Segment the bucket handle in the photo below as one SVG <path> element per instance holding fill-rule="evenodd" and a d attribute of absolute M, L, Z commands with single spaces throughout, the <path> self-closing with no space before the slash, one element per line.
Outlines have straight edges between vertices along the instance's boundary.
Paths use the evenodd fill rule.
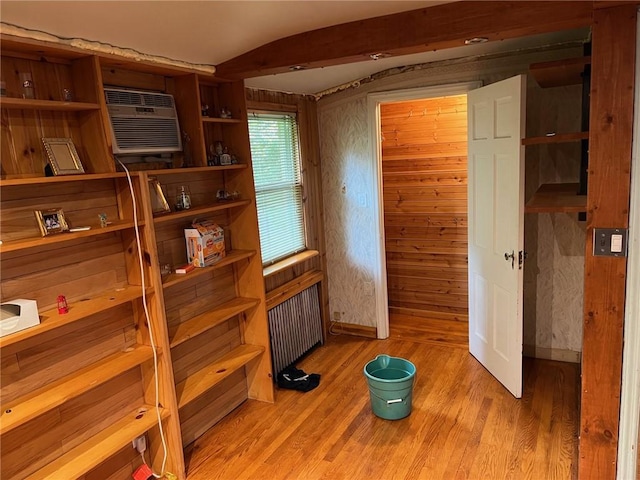
<path fill-rule="evenodd" d="M 391 357 L 388 355 L 384 354 L 380 354 L 376 356 L 375 361 L 377 361 L 382 368 L 383 369 L 387 368 L 390 362 Z"/>
<path fill-rule="evenodd" d="M 406 403 L 406 398 L 402 398 L 390 400 L 386 400 L 370 390 L 370 394 L 381 400 L 385 402 L 387 406 L 398 403 Z"/>

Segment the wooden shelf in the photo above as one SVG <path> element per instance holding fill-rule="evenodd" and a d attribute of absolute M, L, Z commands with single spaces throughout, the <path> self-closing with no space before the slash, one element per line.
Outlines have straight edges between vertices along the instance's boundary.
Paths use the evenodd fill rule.
<path fill-rule="evenodd" d="M 209 172 L 244 169 L 247 168 L 247 164 L 241 163 L 236 164 L 221 166 L 193 167 L 187 168 L 164 169 L 154 170 L 145 170 L 144 173 L 145 173 L 151 176 L 170 175 L 190 174 L 195 173 Z M 138 173 L 143 173 L 141 172 L 135 172 Z"/>
<path fill-rule="evenodd" d="M 208 274 L 212 271 L 254 256 L 257 252 L 250 250 L 233 250 L 228 252 L 224 258 L 212 266 L 196 268 L 187 274 L 171 274 L 167 276 L 163 282 L 164 290 L 186 281 Z"/>
<path fill-rule="evenodd" d="M 126 177 L 126 174 L 122 172 L 118 172 L 114 173 L 85 174 L 73 175 L 65 175 L 49 177 L 39 176 L 34 176 L 22 178 L 12 178 L 0 179 L 0 187 L 20 186 L 27 185 L 49 184 L 53 184 L 78 181 L 87 181 L 107 179 L 120 178 Z"/>
<path fill-rule="evenodd" d="M 234 124 L 238 124 L 243 123 L 242 120 L 233 118 L 229 118 L 209 117 L 202 117 L 202 121 L 205 123 L 219 123 Z"/>
<path fill-rule="evenodd" d="M 566 143 L 573 142 L 583 140 L 589 138 L 589 132 L 571 132 L 573 133 L 557 134 L 550 134 L 545 136 L 522 138 L 521 144 L 524 146 L 540 144 L 562 143 Z"/>
<path fill-rule="evenodd" d="M 33 237 L 12 241 L 3 242 L 0 246 L 0 253 L 4 253 L 38 247 L 44 247 L 83 238 L 90 237 L 123 230 L 134 228 L 135 224 L 131 221 L 118 221 L 111 224 L 106 227 L 92 226 L 90 230 L 75 232 L 64 232 L 44 237 Z M 144 221 L 139 221 L 137 225 L 143 225 Z"/>
<path fill-rule="evenodd" d="M 243 207 L 250 204 L 251 200 L 239 200 L 235 201 L 222 201 L 212 205 L 194 207 L 187 210 L 180 211 L 169 213 L 154 217 L 154 223 L 160 223 L 173 221 L 184 218 L 193 218 L 203 214 L 234 208 Z"/>
<path fill-rule="evenodd" d="M 69 307 L 69 312 L 62 315 L 58 314 L 57 308 L 51 309 L 40 313 L 41 323 L 30 328 L 11 334 L 0 339 L 1 348 L 5 348 L 9 346 L 65 325 L 79 321 L 90 316 L 117 306 L 134 300 L 142 296 L 142 287 L 131 285 L 120 288 L 112 288 L 105 290 L 102 294 L 86 299 L 70 302 Z"/>
<path fill-rule="evenodd" d="M 579 187 L 579 183 L 560 183 L 556 184 L 542 184 L 525 206 L 525 213 L 545 213 L 558 212 L 563 213 L 582 212 L 586 212 L 586 195 L 577 195 Z"/>
<path fill-rule="evenodd" d="M 260 303 L 260 299 L 245 298 L 239 297 L 220 305 L 213 310 L 197 316 L 174 327 L 169 329 L 170 346 L 173 348 L 194 337 L 209 330 L 233 317 L 254 307 Z"/>
<path fill-rule="evenodd" d="M 66 453 L 28 477 L 28 480 L 54 480 L 78 478 L 86 473 L 132 442 L 136 438 L 149 430 L 157 424 L 158 414 L 157 408 L 149 405 L 143 405 L 89 439 Z M 168 412 L 163 409 L 159 409 L 160 417 L 164 419 L 168 417 Z"/>
<path fill-rule="evenodd" d="M 585 66 L 591 63 L 591 57 L 585 56 L 586 57 L 573 58 L 547 62 L 543 62 L 530 65 L 529 70 L 532 75 L 536 80 L 540 87 L 545 88 L 581 84 L 583 80 L 582 76 Z"/>
<path fill-rule="evenodd" d="M 236 348 L 192 375 L 182 382 L 176 385 L 176 394 L 179 408 L 183 407 L 250 362 L 250 361 L 259 356 L 266 350 L 263 346 L 241 345 Z"/>
<path fill-rule="evenodd" d="M 99 110 L 101 106 L 97 103 L 70 102 L 50 100 L 28 99 L 9 97 L 2 97 L 0 100 L 0 107 L 8 109 L 40 110 L 57 111 L 84 111 Z"/>
<path fill-rule="evenodd" d="M 138 345 L 129 351 L 125 351 L 113 354 L 99 361 L 53 383 L 38 389 L 24 397 L 3 405 L 0 415 L 0 435 L 5 433 L 78 396 L 153 358 L 153 351 L 150 346 Z"/>

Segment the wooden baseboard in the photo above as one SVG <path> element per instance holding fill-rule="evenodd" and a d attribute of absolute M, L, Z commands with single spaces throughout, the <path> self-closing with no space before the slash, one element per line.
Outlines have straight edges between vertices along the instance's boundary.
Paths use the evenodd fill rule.
<path fill-rule="evenodd" d="M 330 328 L 330 332 L 334 334 L 344 334 L 358 336 L 368 338 L 377 338 L 377 331 L 376 327 L 365 326 L 361 325 L 352 324 L 339 322 L 332 322 Z"/>
<path fill-rule="evenodd" d="M 528 357 L 572 363 L 581 363 L 581 352 L 562 349 L 546 348 L 533 345 L 523 345 L 523 355 Z"/>
<path fill-rule="evenodd" d="M 433 319 L 447 320 L 451 321 L 468 322 L 468 314 L 460 314 L 444 312 L 421 310 L 399 307 L 389 306 L 389 314 L 397 314 L 417 317 Z"/>

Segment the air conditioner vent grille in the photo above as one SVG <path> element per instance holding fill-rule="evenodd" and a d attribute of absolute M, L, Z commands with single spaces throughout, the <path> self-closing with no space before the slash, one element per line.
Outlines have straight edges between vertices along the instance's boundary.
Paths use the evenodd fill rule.
<path fill-rule="evenodd" d="M 106 100 L 108 104 L 124 105 L 135 106 L 143 106 L 143 97 L 137 92 L 122 90 L 117 90 L 105 89 L 106 96 Z"/>
<path fill-rule="evenodd" d="M 174 99 L 171 95 L 152 92 L 125 90 L 110 88 L 105 88 L 105 93 L 112 130 L 113 148 L 113 154 L 150 154 L 178 152 L 182 150 L 182 141 Z"/>
<path fill-rule="evenodd" d="M 118 140 L 118 145 L 121 150 L 140 149 L 146 149 L 150 152 L 155 151 L 166 151 L 167 148 L 173 148 L 180 143 L 180 140 L 175 125 L 175 120 L 171 118 L 164 118 L 156 119 L 148 118 L 112 118 L 112 124 L 115 135 Z"/>
<path fill-rule="evenodd" d="M 146 94 L 142 95 L 144 105 L 147 106 L 159 107 L 170 108 L 174 108 L 173 97 L 168 95 Z"/>

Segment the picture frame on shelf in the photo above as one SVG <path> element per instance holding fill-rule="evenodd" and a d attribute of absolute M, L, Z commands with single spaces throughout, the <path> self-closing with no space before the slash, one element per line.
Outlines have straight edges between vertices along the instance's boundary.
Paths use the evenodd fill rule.
<path fill-rule="evenodd" d="M 171 212 L 169 204 L 163 191 L 160 183 L 156 177 L 148 177 L 149 186 L 149 190 L 152 210 L 153 215 L 157 215 Z"/>
<path fill-rule="evenodd" d="M 63 210 L 59 208 L 53 208 L 55 209 L 37 210 L 34 211 L 42 237 L 50 235 L 64 232 L 69 230 Z"/>
<path fill-rule="evenodd" d="M 42 138 L 46 156 L 52 172 L 54 176 L 62 175 L 81 174 L 86 173 L 81 162 L 77 151 L 71 138 Z"/>

